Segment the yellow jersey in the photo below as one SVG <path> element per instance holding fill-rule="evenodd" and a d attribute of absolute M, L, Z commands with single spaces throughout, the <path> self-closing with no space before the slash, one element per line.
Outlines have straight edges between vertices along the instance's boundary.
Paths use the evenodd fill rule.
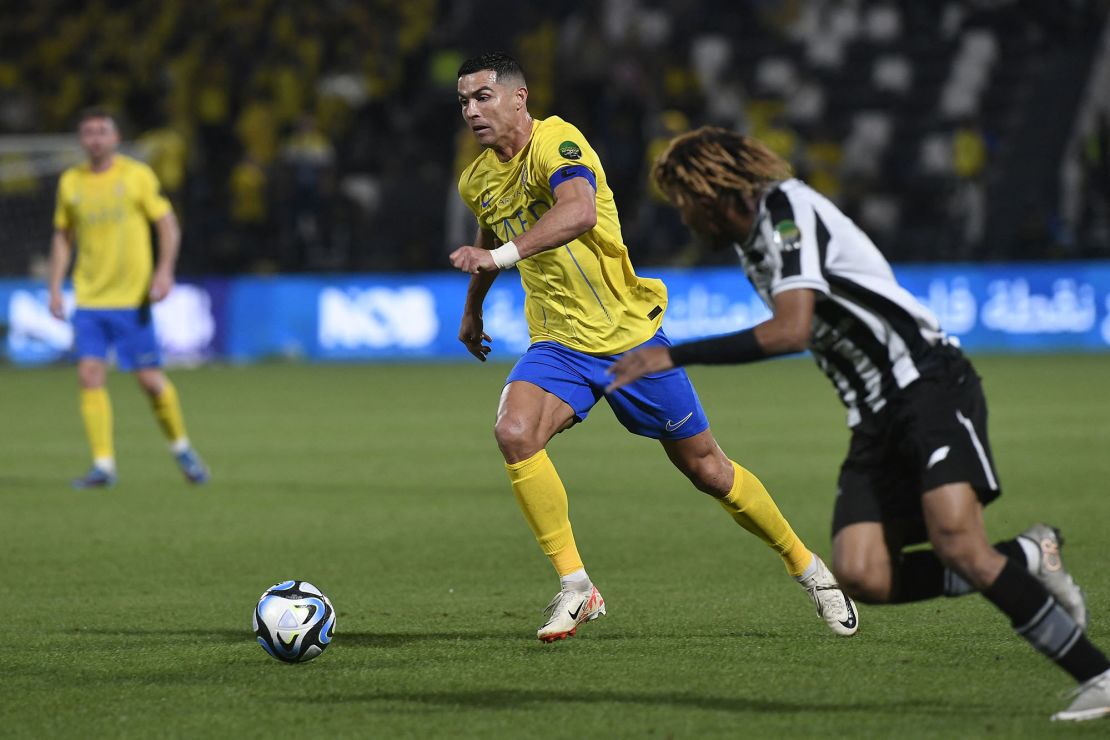
<path fill-rule="evenodd" d="M 660 280 L 637 277 L 623 241 L 614 199 L 598 156 L 576 127 L 555 116 L 533 121 L 530 141 L 509 162 L 500 162 L 493 151 L 486 149 L 461 175 L 458 186 L 461 197 L 476 216 L 481 227 L 494 233 L 501 243 L 510 241 L 529 229 L 555 202 L 553 191 L 561 181 L 583 175 L 595 185 L 597 222 L 592 229 L 570 242 L 521 260 L 517 265 L 526 295 L 525 310 L 532 342 L 549 340 L 588 354 L 609 355 L 624 352 L 650 339 L 660 326 L 667 301 L 666 287 Z"/>
<path fill-rule="evenodd" d="M 73 232 L 76 241 L 77 257 L 73 278 L 77 306 L 87 308 L 131 308 L 141 305 L 148 295 L 153 266 L 150 225 L 171 211 L 170 203 L 160 194 L 157 177 L 146 164 L 117 153 L 109 169 L 94 173 L 88 163 L 66 169 L 59 180 L 54 220 L 55 229 Z"/>

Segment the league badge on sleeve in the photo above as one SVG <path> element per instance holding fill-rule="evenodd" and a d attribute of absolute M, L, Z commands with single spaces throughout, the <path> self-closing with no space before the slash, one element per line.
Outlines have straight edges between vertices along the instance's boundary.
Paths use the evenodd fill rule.
<path fill-rule="evenodd" d="M 563 142 L 559 145 L 559 152 L 560 156 L 566 159 L 577 160 L 582 157 L 582 152 L 579 146 L 573 142 L 568 140 Z"/>
<path fill-rule="evenodd" d="M 799 249 L 801 245 L 801 233 L 799 229 L 792 220 L 783 220 L 774 225 L 773 232 L 773 240 L 780 251 L 793 251 Z"/>
<path fill-rule="evenodd" d="M 786 219 L 775 224 L 772 235 L 773 249 L 779 253 L 781 266 L 781 277 L 783 278 L 800 275 L 802 271 L 801 262 L 801 256 L 802 236 L 800 230 L 792 220 Z"/>

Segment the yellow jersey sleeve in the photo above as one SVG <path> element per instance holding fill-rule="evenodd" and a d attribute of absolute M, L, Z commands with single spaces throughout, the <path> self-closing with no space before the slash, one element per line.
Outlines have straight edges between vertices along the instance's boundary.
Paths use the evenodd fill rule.
<path fill-rule="evenodd" d="M 73 188 L 74 177 L 71 170 L 66 170 L 60 178 L 58 183 L 53 221 L 55 230 L 68 231 L 74 227 L 74 220 L 70 205 Z"/>
<path fill-rule="evenodd" d="M 475 172 L 482 157 L 480 157 L 465 169 L 461 175 L 457 186 L 460 197 L 468 208 L 477 219 L 481 216 L 478 207 L 478 187 L 477 183 L 478 179 Z"/>
<path fill-rule="evenodd" d="M 135 170 L 135 178 L 137 182 L 137 190 L 139 194 L 139 205 L 149 221 L 154 222 L 166 215 L 171 209 L 170 203 L 161 193 L 160 185 L 154 172 L 148 165 L 137 163 Z"/>
<path fill-rule="evenodd" d="M 493 194 L 506 183 L 499 170 L 503 168 L 491 150 L 485 150 L 465 169 L 459 178 L 458 191 L 467 208 L 474 214 L 480 228 L 484 230 L 494 230 L 491 220 L 501 207 L 504 201 L 503 196 Z M 498 242 L 508 241 L 500 232 L 495 232 Z"/>
<path fill-rule="evenodd" d="M 602 169 L 600 159 L 579 130 L 571 124 L 554 117 L 546 120 L 547 125 L 536 128 L 531 164 L 539 170 L 535 173 L 536 179 L 546 183 L 552 194 L 561 182 L 580 176 L 590 182 L 596 194 L 598 187 L 598 176 Z"/>

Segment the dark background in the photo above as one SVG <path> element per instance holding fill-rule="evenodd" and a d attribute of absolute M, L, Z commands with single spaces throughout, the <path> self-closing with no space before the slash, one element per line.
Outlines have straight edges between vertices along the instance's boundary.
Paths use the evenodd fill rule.
<path fill-rule="evenodd" d="M 42 273 L 57 175 L 68 161 L 58 153 L 36 154 L 12 135 L 71 134 L 81 107 L 102 104 L 118 114 L 129 149 L 154 165 L 184 224 L 182 274 L 444 269 L 448 251 L 473 237 L 474 222 L 455 194 L 456 175 L 478 152 L 462 124 L 454 94 L 457 66 L 469 55 L 500 49 L 518 56 L 528 78 L 533 116 L 559 115 L 577 125 L 601 155 L 636 264 L 699 264 L 727 258 L 702 251 L 647 185 L 649 161 L 670 136 L 708 122 L 761 137 L 794 163 L 797 172 L 858 220 L 893 262 L 1110 258 L 1110 162 L 1107 150 L 1108 93 L 1096 81 L 1108 63 L 1107 2 L 935 2 L 713 2 L 709 0 L 624 0 L 523 3 L 504 0 L 322 0 L 54 2 L 3 5 L 0 11 L 0 274 Z"/>

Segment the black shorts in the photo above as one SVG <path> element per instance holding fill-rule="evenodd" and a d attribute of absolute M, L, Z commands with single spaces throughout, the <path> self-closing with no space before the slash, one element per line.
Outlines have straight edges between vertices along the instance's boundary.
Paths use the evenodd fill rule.
<path fill-rule="evenodd" d="M 847 525 L 862 522 L 898 523 L 906 545 L 927 540 L 921 501 L 922 494 L 945 484 L 964 482 L 971 484 L 984 506 L 1002 493 L 993 462 L 987 431 L 987 407 L 980 380 L 969 360 L 956 348 L 940 344 L 921 365 L 921 377 L 892 398 L 879 414 L 867 415 L 853 428 L 847 457 L 841 468 L 833 519 L 833 535 Z"/>

